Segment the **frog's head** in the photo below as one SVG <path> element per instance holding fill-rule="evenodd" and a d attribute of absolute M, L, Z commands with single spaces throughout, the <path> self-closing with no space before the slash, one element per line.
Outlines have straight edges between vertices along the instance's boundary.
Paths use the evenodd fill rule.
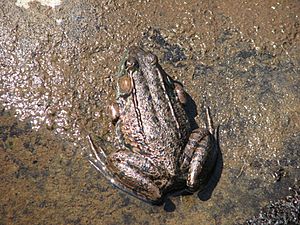
<path fill-rule="evenodd" d="M 118 96 L 126 96 L 130 94 L 135 86 L 144 87 L 143 91 L 150 91 L 152 92 L 161 90 L 156 89 L 160 87 L 164 89 L 165 88 L 174 90 L 175 85 L 173 80 L 169 77 L 161 67 L 158 62 L 157 56 L 150 52 L 147 52 L 140 48 L 135 46 L 133 46 L 126 51 L 120 66 L 120 69 L 118 75 Z M 166 85 L 167 87 L 161 87 Z"/>
<path fill-rule="evenodd" d="M 148 99 L 140 103 L 148 104 L 150 99 L 157 102 L 154 102 L 154 104 L 168 103 L 166 102 L 171 101 L 172 103 L 179 102 L 185 105 L 186 101 L 186 94 L 183 87 L 180 83 L 175 81 L 169 76 L 166 73 L 159 64 L 157 56 L 150 52 L 147 52 L 140 48 L 135 46 L 129 48 L 126 52 L 121 64 L 120 70 L 118 74 L 117 91 L 117 98 L 120 97 L 125 99 L 133 93 L 138 98 L 139 95 L 140 99 L 144 97 L 148 97 Z"/>

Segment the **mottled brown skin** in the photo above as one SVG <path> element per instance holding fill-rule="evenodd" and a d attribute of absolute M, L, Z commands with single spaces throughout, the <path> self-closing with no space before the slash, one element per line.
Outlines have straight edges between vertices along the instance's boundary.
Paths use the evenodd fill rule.
<path fill-rule="evenodd" d="M 157 58 L 153 53 L 148 53 L 137 47 L 131 47 L 126 54 L 121 66 L 118 76 L 116 104 L 112 107 L 112 114 L 115 125 L 119 143 L 117 143 L 118 150 L 107 156 L 102 148 L 97 149 L 88 135 L 93 152 L 90 162 L 116 186 L 125 191 L 143 200 L 158 204 L 166 194 L 172 190 L 186 188 L 194 193 L 199 187 L 207 173 L 211 171 L 216 157 L 214 151 L 216 141 L 208 109 L 207 110 L 208 129 L 196 129 L 192 131 L 186 112 L 183 107 L 186 102 L 186 94 L 180 84 L 167 75 L 157 62 Z M 203 168 L 204 162 L 207 167 Z"/>

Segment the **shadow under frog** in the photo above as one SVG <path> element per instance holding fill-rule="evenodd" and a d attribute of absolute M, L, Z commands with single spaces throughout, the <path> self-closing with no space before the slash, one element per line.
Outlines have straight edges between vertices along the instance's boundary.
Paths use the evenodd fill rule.
<path fill-rule="evenodd" d="M 160 204 L 164 202 L 169 194 L 181 190 L 191 193 L 198 191 L 207 181 L 215 166 L 219 150 L 217 133 L 214 129 L 208 108 L 206 108 L 207 129 L 196 128 L 192 114 L 196 114 L 196 107 L 191 107 L 192 100 L 180 83 L 172 79 L 160 66 L 156 55 L 145 51 L 138 47 L 133 46 L 127 50 L 121 63 L 119 72 L 117 76 L 117 88 L 116 101 L 111 107 L 112 120 L 115 125 L 115 130 L 117 138 L 115 145 L 116 151 L 108 155 L 101 146 L 96 147 L 91 137 L 87 135 L 92 152 L 89 156 L 89 162 L 109 180 L 113 185 L 130 194 L 140 199 L 153 204 Z"/>

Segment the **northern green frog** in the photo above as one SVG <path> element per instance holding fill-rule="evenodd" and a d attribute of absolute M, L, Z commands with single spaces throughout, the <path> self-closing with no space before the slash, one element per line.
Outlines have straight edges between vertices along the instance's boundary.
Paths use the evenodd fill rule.
<path fill-rule="evenodd" d="M 92 150 L 89 161 L 94 166 L 114 185 L 140 199 L 154 203 L 160 203 L 165 195 L 173 190 L 186 189 L 192 192 L 197 191 L 207 175 L 212 169 L 216 160 L 215 147 L 216 139 L 208 109 L 206 109 L 207 123 L 207 129 L 192 129 L 184 106 L 187 100 L 187 95 L 182 85 L 171 78 L 161 67 L 158 62 L 157 56 L 134 46 L 128 49 L 122 62 L 117 77 L 117 91 L 116 102 L 111 106 L 112 120 L 115 125 L 115 130 L 117 138 L 116 151 L 108 155 L 102 147 L 96 147 L 91 137 L 87 136 Z"/>

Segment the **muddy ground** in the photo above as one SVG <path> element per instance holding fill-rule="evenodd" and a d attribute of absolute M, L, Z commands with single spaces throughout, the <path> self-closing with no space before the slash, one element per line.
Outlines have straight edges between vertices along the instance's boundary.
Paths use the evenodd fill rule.
<path fill-rule="evenodd" d="M 1 0 L 0 7 L 0 179 L 0 224 L 230 224 L 243 223 L 254 216 L 258 216 L 260 209 L 270 202 L 288 198 L 290 186 L 299 191 L 300 99 L 300 37 L 299 28 L 300 4 L 296 1 L 185 1 L 62 1 L 54 7 L 36 2 L 22 5 L 22 1 Z M 220 145 L 222 154 L 218 168 L 219 174 L 212 187 L 193 195 L 171 197 L 165 205 L 158 207 L 140 201 L 112 187 L 87 161 L 85 153 L 89 148 L 86 138 L 87 133 L 99 137 L 106 143 L 114 140 L 113 127 L 105 109 L 115 99 L 115 75 L 124 50 L 131 45 L 138 45 L 157 54 L 161 65 L 169 75 L 182 82 L 197 106 L 197 121 L 200 127 L 205 125 L 204 105 L 210 106 L 214 123 L 220 126 Z M 298 200 L 294 208 L 299 221 L 299 195 L 293 194 Z"/>

